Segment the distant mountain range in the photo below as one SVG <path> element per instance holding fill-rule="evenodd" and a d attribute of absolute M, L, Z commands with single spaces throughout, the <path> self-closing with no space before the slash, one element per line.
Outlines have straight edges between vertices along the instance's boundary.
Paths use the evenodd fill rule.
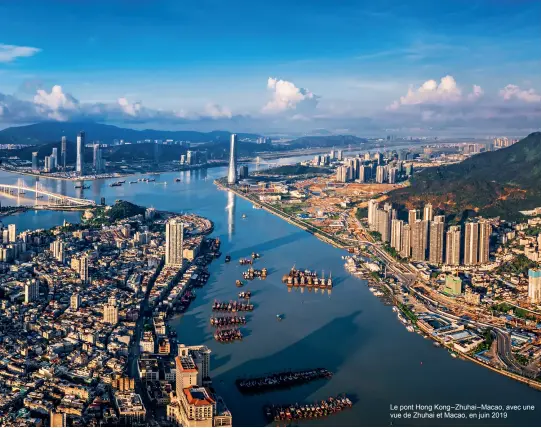
<path fill-rule="evenodd" d="M 98 141 L 105 143 L 111 143 L 115 140 L 122 140 L 131 142 L 142 141 L 146 139 L 155 140 L 164 140 L 171 139 L 177 141 L 189 141 L 194 143 L 211 142 L 228 142 L 232 132 L 224 131 L 214 131 L 206 133 L 194 131 L 164 131 L 148 129 L 144 130 L 137 130 L 92 122 L 79 123 L 75 122 L 42 122 L 30 125 L 6 128 L 0 131 L 0 144 L 26 144 L 39 145 L 59 141 L 64 134 L 68 140 L 75 141 L 78 132 L 85 131 L 87 142 Z M 260 135 L 239 133 L 239 138 L 257 139 Z"/>
<path fill-rule="evenodd" d="M 470 209 L 478 214 L 491 217 L 500 216 L 508 221 L 521 217 L 519 212 L 541 206 L 541 132 L 535 132 L 510 147 L 491 152 L 487 152 L 476 155 L 460 163 L 441 167 L 428 168 L 413 176 L 410 187 L 399 189 L 390 193 L 389 197 L 391 201 L 407 208 L 417 208 L 429 202 L 447 214 L 462 215 Z"/>

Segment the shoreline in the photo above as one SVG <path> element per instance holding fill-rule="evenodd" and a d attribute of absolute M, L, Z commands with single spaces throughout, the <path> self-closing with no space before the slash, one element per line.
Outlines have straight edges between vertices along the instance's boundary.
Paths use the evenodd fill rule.
<path fill-rule="evenodd" d="M 260 206 L 260 207 L 293 225 L 298 227 L 310 233 L 322 241 L 335 247 L 335 248 L 344 249 L 350 248 L 352 246 L 346 246 L 331 239 L 321 235 L 321 232 L 313 231 L 309 230 L 308 227 L 289 217 L 275 209 L 267 207 L 265 203 L 255 201 L 242 192 L 225 185 L 216 179 L 214 182 L 218 189 L 232 192 L 236 195 L 252 203 Z M 469 355 L 448 347 L 443 341 L 430 337 L 434 340 L 441 344 L 443 348 L 450 352 L 453 352 L 462 357 L 485 368 L 487 368 L 499 374 L 520 382 L 534 389 L 541 391 L 541 382 L 515 373 L 492 366 L 481 361 L 473 356 Z M 422 331 L 415 322 L 415 327 L 418 329 L 417 334 Z M 391 296 L 395 294 L 390 290 Z"/>

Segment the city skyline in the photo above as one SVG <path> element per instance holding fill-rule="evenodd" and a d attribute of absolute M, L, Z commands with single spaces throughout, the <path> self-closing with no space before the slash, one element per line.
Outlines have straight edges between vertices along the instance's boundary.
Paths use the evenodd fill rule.
<path fill-rule="evenodd" d="M 286 4 L 290 14 L 280 14 L 280 4 L 262 14 L 257 7 L 242 0 L 226 7 L 207 0 L 191 7 L 181 7 L 169 0 L 150 5 L 116 2 L 113 6 L 104 2 L 69 4 L 58 1 L 2 4 L 0 23 L 10 37 L 0 40 L 0 128 L 45 120 L 92 120 L 140 128 L 249 131 L 262 133 L 311 132 L 323 128 L 331 132 L 371 135 L 391 130 L 396 134 L 484 135 L 507 130 L 520 135 L 539 128 L 541 97 L 541 79 L 537 73 L 541 40 L 538 24 L 527 18 L 541 13 L 539 2 L 480 1 L 466 4 L 417 0 L 405 7 L 393 0 L 379 8 L 362 1 L 336 6 L 328 2 Z M 74 35 L 67 40 L 54 32 L 43 38 L 42 34 L 52 21 Z M 230 27 L 226 38 L 221 34 L 222 22 L 233 14 L 243 24 Z M 280 31 L 260 31 L 279 21 Z M 82 26 L 93 30 L 80 35 L 75 29 Z"/>

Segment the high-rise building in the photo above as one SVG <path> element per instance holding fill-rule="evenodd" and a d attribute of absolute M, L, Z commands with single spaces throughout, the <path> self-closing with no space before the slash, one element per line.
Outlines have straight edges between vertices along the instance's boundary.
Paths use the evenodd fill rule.
<path fill-rule="evenodd" d="M 379 205 L 377 201 L 375 199 L 371 199 L 368 203 L 368 222 L 370 230 L 375 231 L 377 227 L 377 210 Z"/>
<path fill-rule="evenodd" d="M 247 179 L 249 176 L 249 170 L 248 165 L 241 165 L 239 169 L 239 179 Z"/>
<path fill-rule="evenodd" d="M 429 250 L 429 261 L 434 264 L 443 264 L 444 234 L 445 223 L 441 218 L 445 216 L 436 216 L 435 220 L 430 223 L 430 231 L 429 235 L 430 239 Z M 425 216 L 426 214 L 426 205 L 425 207 Z"/>
<path fill-rule="evenodd" d="M 424 206 L 423 220 L 425 220 L 432 221 L 434 217 L 432 204 L 429 203 Z"/>
<path fill-rule="evenodd" d="M 49 156 L 45 156 L 44 161 L 44 172 L 52 172 L 52 164 L 51 157 Z"/>
<path fill-rule="evenodd" d="M 183 262 L 183 240 L 184 226 L 181 220 L 177 218 L 172 218 L 166 224 L 166 237 L 165 260 L 166 265 L 171 266 L 176 266 L 181 267 Z"/>
<path fill-rule="evenodd" d="M 71 311 L 75 312 L 78 311 L 79 308 L 81 304 L 81 298 L 79 294 L 77 293 L 75 293 L 71 295 L 70 300 L 70 307 Z"/>
<path fill-rule="evenodd" d="M 389 169 L 388 180 L 389 184 L 394 184 L 397 182 L 398 170 L 397 168 L 391 168 Z"/>
<path fill-rule="evenodd" d="M 445 264 L 452 266 L 456 266 L 460 265 L 461 255 L 461 230 L 460 226 L 451 226 L 446 234 L 446 253 Z"/>
<path fill-rule="evenodd" d="M 103 172 L 104 168 L 102 154 L 102 150 L 100 144 L 94 144 L 93 147 L 93 167 L 96 173 L 100 173 Z"/>
<path fill-rule="evenodd" d="M 415 209 L 411 209 L 408 213 L 408 223 L 411 227 L 414 224 L 419 217 L 419 211 Z"/>
<path fill-rule="evenodd" d="M 30 280 L 25 283 L 24 291 L 25 293 L 25 303 L 29 303 L 34 301 L 39 300 L 39 281 L 34 279 L 35 280 Z"/>
<path fill-rule="evenodd" d="M 51 159 L 51 169 L 53 169 L 53 170 L 57 168 L 59 163 L 58 160 L 58 150 L 55 146 L 53 149 L 52 147 L 52 153 L 50 157 Z"/>
<path fill-rule="evenodd" d="M 197 368 L 197 376 L 194 383 L 190 383 L 189 385 L 199 385 L 204 386 L 210 382 L 210 359 L 211 351 L 206 345 L 192 346 L 187 346 L 183 344 L 179 344 L 177 347 L 177 353 L 180 358 L 188 358 L 192 360 Z"/>
<path fill-rule="evenodd" d="M 16 224 L 9 224 L 8 226 L 8 230 L 9 242 L 12 243 L 16 242 L 17 236 Z"/>
<path fill-rule="evenodd" d="M 228 184 L 235 184 L 237 181 L 237 134 L 231 134 L 230 147 L 230 157 L 228 173 Z"/>
<path fill-rule="evenodd" d="M 401 220 L 393 219 L 391 223 L 391 247 L 395 248 L 397 251 L 401 251 L 402 245 L 402 239 L 404 222 Z"/>
<path fill-rule="evenodd" d="M 401 246 L 400 253 L 401 257 L 405 258 L 409 258 L 411 255 L 411 228 L 409 224 L 404 224 L 402 229 Z"/>
<path fill-rule="evenodd" d="M 387 168 L 384 166 L 377 166 L 376 171 L 376 182 L 379 183 L 385 183 L 387 180 Z"/>
<path fill-rule="evenodd" d="M 463 294 L 462 293 L 462 280 L 458 277 L 451 275 L 447 275 L 445 281 L 445 283 L 443 291 L 448 294 L 455 296 Z"/>
<path fill-rule="evenodd" d="M 337 160 L 341 161 L 342 159 L 343 161 L 343 152 L 342 150 L 338 150 L 337 153 Z"/>
<path fill-rule="evenodd" d="M 67 426 L 66 419 L 66 413 L 59 412 L 55 412 L 51 410 L 49 414 L 50 418 L 50 427 L 58 428 L 65 427 Z"/>
<path fill-rule="evenodd" d="M 32 171 L 37 171 L 39 170 L 38 161 L 38 152 L 32 152 Z"/>
<path fill-rule="evenodd" d="M 350 168 L 346 166 L 339 166 L 337 169 L 336 177 L 336 181 L 339 182 L 344 183 L 349 180 L 348 179 L 349 172 Z"/>
<path fill-rule="evenodd" d="M 479 256 L 479 223 L 475 222 L 467 222 L 465 225 L 464 255 L 464 265 L 470 266 L 477 265 L 479 262 L 478 254 Z"/>
<path fill-rule="evenodd" d="M 384 242 L 389 242 L 391 233 L 391 212 L 389 211 L 378 209 L 377 212 L 377 232 L 379 232 L 381 236 L 381 240 Z"/>
<path fill-rule="evenodd" d="M 528 291 L 528 298 L 531 304 L 541 303 L 541 269 L 529 269 L 528 274 L 529 278 Z"/>
<path fill-rule="evenodd" d="M 104 305 L 103 316 L 103 321 L 110 324 L 115 325 L 118 323 L 118 307 L 116 299 L 113 297 L 111 297 L 106 305 Z"/>
<path fill-rule="evenodd" d="M 89 281 L 89 274 L 88 257 L 86 256 L 82 256 L 79 260 L 79 276 L 83 283 L 88 283 Z"/>
<path fill-rule="evenodd" d="M 84 156 L 85 138 L 85 134 L 82 130 L 77 136 L 77 140 L 76 167 L 76 171 L 78 175 L 82 175 L 83 174 L 84 164 Z"/>
<path fill-rule="evenodd" d="M 427 222 L 417 219 L 411 227 L 411 248 L 412 246 L 411 258 L 416 261 L 422 261 L 426 260 L 426 244 L 427 238 L 426 234 L 427 228 Z"/>
<path fill-rule="evenodd" d="M 64 249 L 64 245 L 63 241 L 59 240 L 54 240 L 50 245 L 50 249 L 53 254 L 54 258 L 61 263 L 64 263 L 65 258 Z"/>
<path fill-rule="evenodd" d="M 66 167 L 67 147 L 67 141 L 65 136 L 62 136 L 61 143 L 61 162 L 63 170 L 65 171 Z"/>
<path fill-rule="evenodd" d="M 490 242 L 490 236 L 492 232 L 492 225 L 487 220 L 483 220 L 479 222 L 479 263 L 484 264 L 489 262 Z"/>
<path fill-rule="evenodd" d="M 371 168 L 365 165 L 361 165 L 359 169 L 359 181 L 363 183 L 368 182 L 371 178 Z"/>

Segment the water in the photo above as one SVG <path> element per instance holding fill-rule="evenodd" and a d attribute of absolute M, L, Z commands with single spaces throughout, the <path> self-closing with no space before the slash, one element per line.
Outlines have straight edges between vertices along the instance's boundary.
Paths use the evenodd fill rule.
<path fill-rule="evenodd" d="M 371 425 L 387 426 L 391 423 L 389 405 L 422 404 L 513 404 L 541 406 L 541 393 L 472 363 L 451 358 L 447 351 L 437 348 L 417 334 L 407 332 L 394 313 L 369 292 L 364 282 L 348 275 L 343 268 L 341 257 L 345 252 L 330 247 L 303 231 L 227 192 L 217 190 L 211 181 L 226 174 L 224 168 L 155 175 L 157 182 L 167 181 L 168 185 L 149 183 L 128 184 L 134 177 L 127 177 L 123 187 L 108 187 L 113 180 L 102 180 L 90 183 L 91 188 L 82 192 L 73 188 L 73 183 L 41 179 L 42 184 L 53 191 L 98 200 L 103 196 L 108 203 L 122 199 L 163 210 L 194 211 L 213 220 L 215 224 L 215 233 L 222 241 L 222 254 L 231 254 L 232 262 L 225 265 L 223 258 L 210 264 L 211 278 L 186 313 L 173 321 L 181 344 L 207 344 L 213 351 L 211 365 L 215 388 L 223 395 L 232 412 L 235 426 L 256 426 L 265 424 L 261 407 L 268 403 L 301 402 L 319 400 L 335 394 L 349 393 L 356 402 L 353 408 L 325 420 L 307 422 L 302 425 L 362 426 Z M 262 255 L 255 267 L 268 267 L 270 274 L 266 280 L 256 280 L 242 288 L 253 291 L 252 301 L 256 306 L 245 329 L 245 340 L 233 344 L 219 344 L 214 341 L 209 323 L 213 299 L 234 300 L 239 290 L 234 284 L 244 269 L 237 262 L 239 258 L 249 256 L 254 251 Z M 233 381 L 242 375 L 256 375 L 287 368 L 298 369 L 324 366 L 336 373 L 330 381 L 320 381 L 289 390 L 257 396 L 241 396 Z M 324 270 L 326 276 L 332 273 L 336 285 L 332 292 L 289 291 L 280 279 L 295 264 L 297 268 Z M 435 419 L 393 421 L 393 425 L 486 425 L 538 425 L 541 412 L 509 412 L 506 419 L 465 420 Z M 46 227 L 61 223 L 68 213 L 30 211 L 12 218 L 19 225 Z M 0 172 L 0 183 L 14 183 L 19 176 Z M 33 177 L 22 176 L 29 185 L 33 183 Z M 285 314 L 282 322 L 276 319 L 276 314 Z M 296 160 L 286 159 L 278 163 L 290 163 Z M 182 178 L 181 184 L 173 182 L 176 177 Z"/>

